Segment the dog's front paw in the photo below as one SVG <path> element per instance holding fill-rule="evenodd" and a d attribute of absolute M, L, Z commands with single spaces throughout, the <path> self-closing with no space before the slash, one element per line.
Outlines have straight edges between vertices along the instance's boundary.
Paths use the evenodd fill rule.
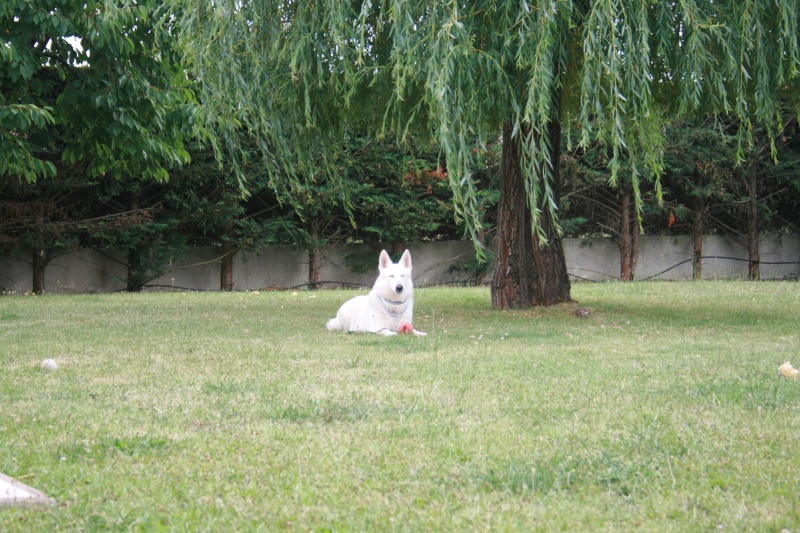
<path fill-rule="evenodd" d="M 383 329 L 379 331 L 378 332 L 378 333 L 384 336 L 393 336 L 397 335 L 397 333 L 387 329 Z"/>
<path fill-rule="evenodd" d="M 427 336 L 427 333 L 417 330 L 415 330 L 413 331 L 414 335 L 419 336 Z"/>

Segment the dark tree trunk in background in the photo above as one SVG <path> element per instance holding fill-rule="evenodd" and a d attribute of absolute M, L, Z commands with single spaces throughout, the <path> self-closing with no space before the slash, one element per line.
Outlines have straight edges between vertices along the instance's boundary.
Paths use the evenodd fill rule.
<path fill-rule="evenodd" d="M 143 246 L 138 244 L 128 249 L 126 290 L 129 292 L 141 292 L 143 289 L 146 282 L 141 272 L 143 259 Z"/>
<path fill-rule="evenodd" d="M 757 182 L 758 172 L 757 165 L 754 163 L 749 167 L 747 179 L 749 200 L 747 206 L 748 234 L 748 246 L 749 266 L 748 279 L 754 281 L 760 280 L 760 255 L 758 239 L 758 213 Z"/>
<path fill-rule="evenodd" d="M 702 257 L 703 235 L 702 236 L 703 227 L 702 223 L 705 209 L 705 203 L 702 198 L 695 198 L 694 203 L 693 238 L 694 245 L 693 250 L 694 255 L 693 260 L 693 280 L 697 281 L 702 279 Z"/>
<path fill-rule="evenodd" d="M 491 284 L 492 306 L 497 309 L 510 309 L 555 304 L 570 301 L 570 286 L 561 239 L 546 208 L 540 216 L 540 224 L 548 240 L 547 246 L 543 246 L 538 237 L 531 230 L 531 217 L 521 165 L 522 139 L 526 132 L 520 132 L 516 138 L 512 138 L 513 125 L 507 122 L 503 127 L 501 197 L 498 206 L 498 215 L 495 260 Z M 550 159 L 555 163 L 553 188 L 556 200 L 560 200 L 560 177 L 558 171 L 560 136 L 560 123 L 553 122 L 549 132 L 551 145 L 556 148 Z"/>
<path fill-rule="evenodd" d="M 631 193 L 623 188 L 620 192 L 620 247 L 621 255 L 620 278 L 623 282 L 632 280 L 631 253 L 631 230 L 630 226 L 631 212 L 630 206 L 631 202 Z"/>
<path fill-rule="evenodd" d="M 315 247 L 308 252 L 309 262 L 309 276 L 308 281 L 309 285 L 309 289 L 317 289 L 321 279 L 321 257 L 322 255 L 320 247 Z"/>
<path fill-rule="evenodd" d="M 144 250 L 144 244 L 140 242 L 128 248 L 127 265 L 127 271 L 126 290 L 129 292 L 141 292 L 146 282 L 142 269 Z M 132 194 L 129 203 L 129 208 L 131 212 L 136 212 L 139 208 L 138 198 L 136 194 Z"/>
<path fill-rule="evenodd" d="M 310 240 L 308 252 L 309 267 L 308 270 L 308 288 L 312 290 L 319 288 L 319 284 L 321 280 L 321 268 L 322 252 L 320 247 L 322 235 L 322 221 L 316 218 L 311 220 L 309 229 L 310 235 Z"/>
<path fill-rule="evenodd" d="M 631 257 L 631 280 L 636 279 L 636 271 L 638 263 L 640 236 L 640 229 L 638 211 L 634 205 L 631 211 Z"/>
<path fill-rule="evenodd" d="M 31 256 L 32 260 L 32 294 L 44 294 L 45 290 L 45 269 L 51 258 L 51 256 L 46 249 L 43 248 L 33 249 Z M 41 211 L 36 214 L 36 223 L 38 228 L 44 228 L 44 215 Z"/>
<path fill-rule="evenodd" d="M 222 245 L 222 254 L 220 260 L 220 291 L 232 291 L 234 287 L 233 272 L 233 261 L 236 250 L 236 245 L 226 240 L 223 240 Z"/>
<path fill-rule="evenodd" d="M 35 294 L 43 294 L 45 291 L 45 272 L 46 266 L 49 261 L 48 255 L 45 250 L 34 250 L 32 253 L 32 292 Z"/>
<path fill-rule="evenodd" d="M 639 253 L 639 223 L 638 214 L 633 197 L 632 191 L 621 187 L 620 192 L 620 214 L 619 245 L 621 254 L 620 273 L 620 279 L 623 281 L 634 281 Z"/>

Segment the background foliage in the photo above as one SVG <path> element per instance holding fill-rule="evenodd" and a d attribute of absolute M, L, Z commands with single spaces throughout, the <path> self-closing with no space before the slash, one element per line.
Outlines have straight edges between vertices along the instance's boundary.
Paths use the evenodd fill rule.
<path fill-rule="evenodd" d="M 530 120 L 547 115 L 547 102 L 524 90 L 528 73 L 548 77 L 539 60 L 552 53 L 568 55 L 565 91 L 560 223 L 566 236 L 601 235 L 623 241 L 621 194 L 640 191 L 640 227 L 647 234 L 690 233 L 700 212 L 704 231 L 738 234 L 754 223 L 759 231 L 798 231 L 800 194 L 798 129 L 796 108 L 797 58 L 783 32 L 766 44 L 747 34 L 730 49 L 715 27 L 687 22 L 691 13 L 722 21 L 726 16 L 776 36 L 778 22 L 795 27 L 785 5 L 772 22 L 738 7 L 707 11 L 691 5 L 645 5 L 620 27 L 604 27 L 600 15 L 615 7 L 602 2 L 547 14 L 545 2 L 529 17 L 512 10 L 507 19 L 485 20 L 479 11 L 459 11 L 457 5 L 430 4 L 418 33 L 411 33 L 404 18 L 423 4 L 381 3 L 378 11 L 352 12 L 326 4 L 250 2 L 210 25 L 208 6 L 174 19 L 161 19 L 160 2 L 39 0 L 4 2 L 0 8 L 0 253 L 44 265 L 58 254 L 83 246 L 107 249 L 129 266 L 129 287 L 134 290 L 163 271 L 191 245 L 219 245 L 222 255 L 275 243 L 300 243 L 310 251 L 340 241 L 379 241 L 392 250 L 416 240 L 464 238 L 465 208 L 478 221 L 476 238 L 490 249 L 494 238 L 501 139 L 492 131 L 509 106 Z M 702 83 L 719 83 L 715 95 L 657 77 L 659 95 L 673 98 L 678 111 L 705 108 L 729 112 L 716 117 L 695 112 L 653 131 L 648 125 L 608 120 L 625 116 L 622 97 L 644 78 L 643 64 L 616 65 L 624 75 L 616 81 L 600 75 L 611 66 L 573 48 L 584 38 L 595 48 L 614 39 L 641 37 L 653 18 L 684 21 L 686 44 L 697 52 L 696 64 L 682 63 L 668 54 L 670 33 L 654 31 L 651 46 L 660 53 L 650 66 L 705 73 Z M 217 43 L 224 58 L 191 56 L 192 63 L 181 63 L 174 21 L 189 27 L 204 28 L 228 39 Z M 275 15 L 286 24 L 260 34 L 270 61 L 251 65 L 241 20 Z M 539 43 L 520 40 L 538 27 L 556 30 L 554 14 L 576 23 L 570 35 L 545 34 Z M 636 150 L 661 150 L 661 187 L 642 168 Z M 737 50 L 744 59 L 742 77 L 720 78 L 717 73 Z M 784 49 L 786 62 L 767 65 L 751 62 L 750 51 L 768 56 Z M 321 12 L 330 17 L 331 33 L 324 39 L 310 39 Z M 579 101 L 578 84 L 599 83 L 596 100 Z M 480 21 L 517 28 L 513 33 L 478 31 Z M 196 88 L 213 82 L 226 91 L 203 92 L 204 102 L 197 101 Z M 755 169 L 757 192 L 745 187 L 744 168 Z M 738 110 L 747 107 L 758 110 L 756 122 L 736 118 Z M 630 150 L 619 152 L 607 140 L 621 134 Z M 238 95 L 243 106 L 239 113 L 221 113 Z M 643 113 L 650 101 L 646 95 L 628 105 Z M 768 95 L 756 92 L 765 79 L 776 80 Z M 471 85 L 494 72 L 496 86 Z M 354 18 L 368 21 L 357 33 L 346 24 Z M 248 66 L 258 66 L 246 81 L 235 74 Z M 594 114 L 578 113 L 590 103 L 605 111 Z M 629 135 L 640 130 L 649 134 L 632 143 Z M 757 219 L 748 220 L 749 204 L 756 204 Z M 596 22 L 595 31 L 586 30 L 586 15 Z M 456 81 L 461 92 L 450 94 L 445 88 Z M 566 38 L 567 49 L 557 50 L 558 38 Z M 516 45 L 496 40 L 507 33 Z M 517 45 L 519 57 L 507 55 Z"/>

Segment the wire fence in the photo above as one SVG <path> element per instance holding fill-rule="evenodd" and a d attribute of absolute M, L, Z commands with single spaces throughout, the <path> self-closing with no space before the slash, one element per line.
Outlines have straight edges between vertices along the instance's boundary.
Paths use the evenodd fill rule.
<path fill-rule="evenodd" d="M 264 287 L 256 290 L 261 291 L 289 291 L 337 287 L 342 288 L 346 287 L 355 288 L 369 288 L 369 284 L 330 280 L 328 281 L 311 282 L 288 286 Z M 452 280 L 435 284 L 425 285 L 426 287 L 449 286 L 486 286 L 491 282 L 486 280 Z M 147 284 L 142 288 L 149 289 L 166 289 L 178 291 L 201 292 L 218 292 L 220 289 L 203 289 L 161 284 Z M 645 281 L 654 279 L 668 272 L 685 264 L 694 262 L 698 258 L 690 258 L 679 262 L 655 274 L 642 278 L 637 278 L 636 281 Z M 700 260 L 718 259 L 751 263 L 749 259 L 735 257 L 714 255 L 716 256 L 700 256 Z M 758 265 L 800 265 L 800 261 L 758 261 Z M 573 278 L 589 282 L 597 282 L 599 281 L 577 275 L 568 271 L 568 275 Z M 254 292 L 253 288 L 244 290 L 235 290 L 231 292 Z M 798 280 L 798 275 L 790 275 L 789 279 Z M 617 277 L 610 280 L 618 280 L 621 278 Z M 117 292 L 125 292 L 124 288 Z"/>
<path fill-rule="evenodd" d="M 644 278 L 637 279 L 637 281 L 644 281 L 652 279 L 662 275 L 684 264 L 694 262 L 697 258 L 689 258 L 665 269 L 658 273 Z M 744 262 L 751 263 L 749 259 L 725 256 L 701 256 L 699 260 L 712 259 L 721 259 Z M 800 261 L 758 261 L 757 264 L 762 265 L 777 265 L 800 264 Z"/>

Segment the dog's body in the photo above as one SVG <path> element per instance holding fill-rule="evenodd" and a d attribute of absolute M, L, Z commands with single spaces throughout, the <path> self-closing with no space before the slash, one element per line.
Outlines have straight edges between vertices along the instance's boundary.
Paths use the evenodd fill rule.
<path fill-rule="evenodd" d="M 379 275 L 369 294 L 356 297 L 344 303 L 339 310 L 336 317 L 327 322 L 327 330 L 334 331 L 372 332 L 388 336 L 397 334 L 400 324 L 404 323 L 413 324 L 413 281 L 411 275 L 412 266 L 410 253 L 406 249 L 399 263 L 393 263 L 385 250 L 380 253 L 379 264 Z M 413 329 L 414 335 L 427 335 L 422 332 Z"/>

